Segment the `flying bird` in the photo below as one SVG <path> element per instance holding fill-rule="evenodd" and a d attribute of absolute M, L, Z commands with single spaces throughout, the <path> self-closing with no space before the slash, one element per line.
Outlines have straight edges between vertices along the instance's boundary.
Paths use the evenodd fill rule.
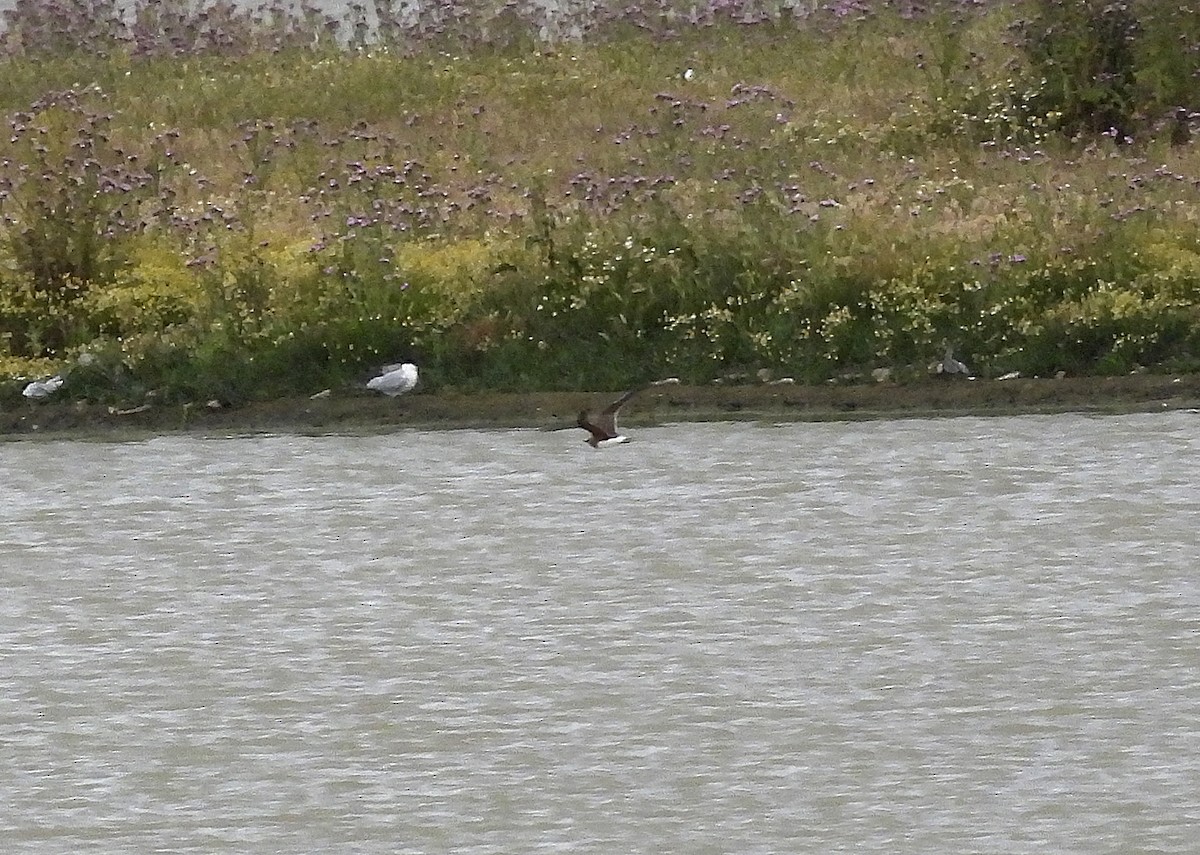
<path fill-rule="evenodd" d="M 617 425 L 617 415 L 620 408 L 644 387 L 639 387 L 628 391 L 599 412 L 585 410 L 580 413 L 577 422 L 578 426 L 588 431 L 590 435 L 585 441 L 594 448 L 605 447 L 629 442 L 630 438 L 621 434 Z"/>
<path fill-rule="evenodd" d="M 368 388 L 392 397 L 404 394 L 412 390 L 418 382 L 418 370 L 416 365 L 412 363 L 404 363 L 384 366 L 381 375 L 372 379 L 366 384 Z"/>

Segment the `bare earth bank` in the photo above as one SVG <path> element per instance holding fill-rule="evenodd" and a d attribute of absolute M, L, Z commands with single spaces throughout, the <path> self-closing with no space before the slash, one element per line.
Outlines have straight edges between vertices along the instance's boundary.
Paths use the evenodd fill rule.
<path fill-rule="evenodd" d="M 811 421 L 969 415 L 992 415 L 1076 411 L 1108 413 L 1200 408 L 1200 375 L 1141 375 L 1123 377 L 995 380 L 938 379 L 916 384 L 831 385 L 659 386 L 646 389 L 622 411 L 623 422 L 631 426 L 673 422 L 726 420 Z M 407 428 L 526 428 L 549 429 L 572 427 L 579 410 L 611 401 L 612 393 L 423 393 L 419 391 L 393 400 L 358 390 L 324 397 L 275 400 L 234 407 L 201 404 L 148 406 L 131 412 L 84 402 L 21 402 L 0 408 L 0 436 L 10 439 L 28 437 L 138 438 L 161 433 L 185 431 L 209 434 L 283 432 L 304 434 L 378 432 Z"/>

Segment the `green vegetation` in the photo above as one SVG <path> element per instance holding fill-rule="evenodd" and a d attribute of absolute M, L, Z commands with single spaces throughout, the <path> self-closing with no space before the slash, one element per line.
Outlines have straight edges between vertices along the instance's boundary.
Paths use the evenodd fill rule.
<path fill-rule="evenodd" d="M 1200 153 L 1186 112 L 1200 104 L 1200 24 L 1155 4 L 1038 3 L 943 4 L 920 16 L 844 2 L 856 14 L 766 15 L 751 25 L 713 15 L 696 25 L 611 19 L 581 40 L 541 41 L 503 10 L 465 33 L 382 34 L 367 47 L 235 19 L 203 46 L 168 51 L 169 38 L 139 42 L 95 31 L 84 52 L 78 39 L 35 38 L 33 18 L 12 20 L 0 67 L 8 132 L 0 142 L 0 372 L 14 397 L 22 379 L 67 370 L 63 393 L 103 401 L 254 399 L 349 385 L 383 362 L 417 360 L 427 387 L 503 390 L 613 388 L 670 374 L 695 383 L 765 369 L 809 383 L 889 367 L 895 380 L 924 375 L 948 344 L 980 374 L 1126 373 L 1140 366 L 1189 372 L 1200 367 Z"/>

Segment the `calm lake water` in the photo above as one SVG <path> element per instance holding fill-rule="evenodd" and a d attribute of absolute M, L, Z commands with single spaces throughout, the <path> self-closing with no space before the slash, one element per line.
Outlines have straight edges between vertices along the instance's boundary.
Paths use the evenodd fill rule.
<path fill-rule="evenodd" d="M 128 444 L 46 441 L 0 443 L 0 781 L 0 836 L 7 852 L 672 853 L 1196 853 L 1200 800 L 1200 415 L 1182 412 L 1114 417 L 1068 416 L 814 424 L 706 424 L 639 429 L 628 446 L 593 452 L 578 432 L 402 432 L 383 436 L 206 438 L 175 436 Z"/>

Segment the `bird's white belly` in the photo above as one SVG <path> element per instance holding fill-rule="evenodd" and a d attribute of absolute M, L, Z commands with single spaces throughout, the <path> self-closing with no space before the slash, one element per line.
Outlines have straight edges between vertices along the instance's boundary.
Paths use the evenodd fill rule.
<path fill-rule="evenodd" d="M 627 443 L 631 440 L 629 437 L 622 435 L 617 435 L 617 436 L 602 440 L 597 443 L 596 447 L 599 448 L 617 445 Z"/>

